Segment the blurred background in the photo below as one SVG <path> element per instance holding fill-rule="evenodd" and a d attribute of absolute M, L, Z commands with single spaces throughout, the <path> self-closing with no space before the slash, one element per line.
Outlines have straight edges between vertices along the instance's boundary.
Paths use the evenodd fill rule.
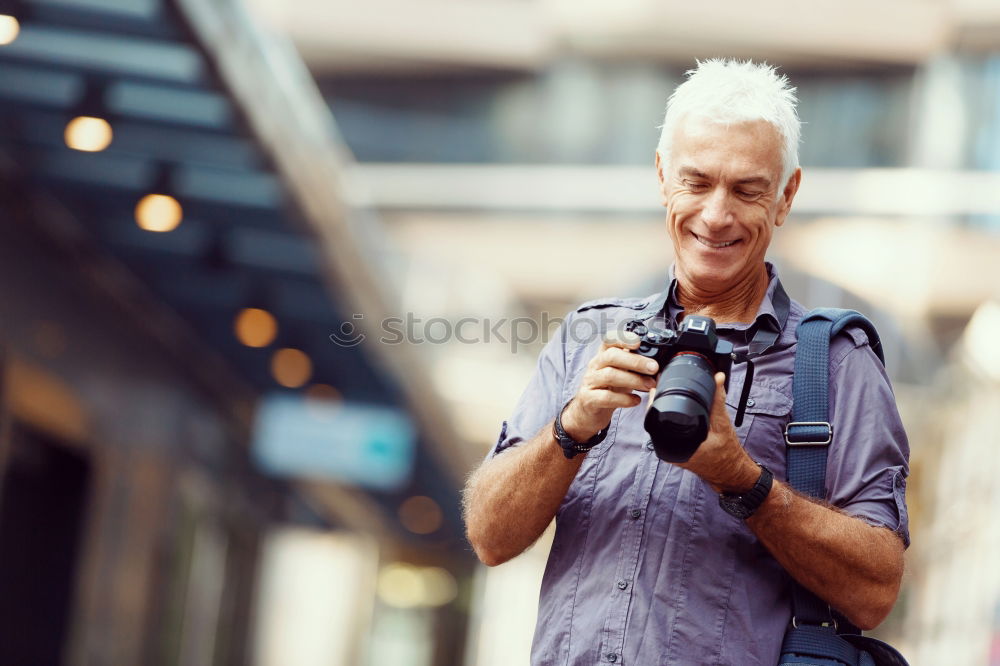
<path fill-rule="evenodd" d="M 859 0 L 689 4 L 648 0 L 368 0 L 0 0 L 0 664 L 494 666 L 526 663 L 549 537 L 512 562 L 490 571 L 478 564 L 463 536 L 459 498 L 465 476 L 485 456 L 533 370 L 535 356 L 562 316 L 584 299 L 658 292 L 671 260 L 652 162 L 666 97 L 698 57 L 765 58 L 788 73 L 801 98 L 803 186 L 770 252 L 791 295 L 805 304 L 855 307 L 870 314 L 880 329 L 912 449 L 909 507 L 913 540 L 901 600 L 876 634 L 896 644 L 915 664 L 1000 665 L 1000 5 L 994 0 Z"/>

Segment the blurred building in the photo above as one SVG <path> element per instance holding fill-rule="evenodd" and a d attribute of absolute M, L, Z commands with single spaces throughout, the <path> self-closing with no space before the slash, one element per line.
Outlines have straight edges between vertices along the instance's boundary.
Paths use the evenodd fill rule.
<path fill-rule="evenodd" d="M 374 344 L 379 322 L 399 312 L 391 269 L 393 257 L 378 226 L 342 183 L 349 160 L 324 103 L 294 52 L 260 33 L 237 2 L 41 1 L 0 4 L 0 290 L 0 480 L 0 663 L 9 664 L 203 664 L 454 663 L 462 653 L 472 557 L 463 540 L 457 495 L 463 471 L 449 418 L 426 390 L 431 379 L 411 348 Z"/>
<path fill-rule="evenodd" d="M 958 344 L 951 351 L 948 367 L 935 378 L 932 408 L 935 415 L 925 421 L 932 433 L 931 448 L 922 458 L 924 481 L 910 500 L 925 513 L 922 547 L 913 553 L 908 598 L 911 613 L 905 628 L 912 646 L 915 663 L 939 663 L 1000 664 L 1000 570 L 995 564 L 1000 532 L 992 510 L 999 504 L 997 478 L 1000 468 L 996 435 L 991 424 L 1000 404 L 1000 357 L 991 344 L 1000 331 L 1000 301 L 989 301 L 980 306 L 968 323 Z"/>

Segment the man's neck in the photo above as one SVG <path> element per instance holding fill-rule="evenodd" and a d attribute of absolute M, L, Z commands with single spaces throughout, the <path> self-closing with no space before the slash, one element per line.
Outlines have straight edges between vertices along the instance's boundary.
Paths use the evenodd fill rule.
<path fill-rule="evenodd" d="M 695 314 L 710 317 L 718 322 L 748 323 L 754 320 L 765 295 L 770 281 L 766 266 L 762 265 L 759 270 L 752 272 L 742 279 L 721 292 L 714 292 L 698 289 L 678 273 L 677 298 L 680 305 L 684 307 L 685 315 Z"/>

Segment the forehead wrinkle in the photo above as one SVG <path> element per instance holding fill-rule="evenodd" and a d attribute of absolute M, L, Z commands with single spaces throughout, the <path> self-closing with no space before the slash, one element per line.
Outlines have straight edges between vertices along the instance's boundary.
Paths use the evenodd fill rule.
<path fill-rule="evenodd" d="M 704 177 L 709 173 L 721 175 L 732 174 L 732 178 L 725 181 L 736 185 L 749 178 L 764 178 L 769 187 L 781 174 L 780 138 L 775 128 L 764 121 L 716 122 L 697 117 L 685 117 L 674 127 L 672 156 L 682 168 L 686 167 Z M 703 165 L 697 162 L 708 160 Z M 769 173 L 776 169 L 772 177 Z"/>

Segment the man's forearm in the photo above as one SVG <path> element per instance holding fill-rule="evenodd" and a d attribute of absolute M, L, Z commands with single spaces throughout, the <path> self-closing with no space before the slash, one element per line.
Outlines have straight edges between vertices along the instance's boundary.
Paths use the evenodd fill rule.
<path fill-rule="evenodd" d="M 747 522 L 759 539 L 792 577 L 846 616 L 852 622 L 864 630 L 878 625 L 890 611 L 897 597 L 903 569 L 903 543 L 899 536 L 885 528 L 872 526 L 861 520 L 815 502 L 795 492 L 786 484 L 775 481 L 767 500 Z"/>
<path fill-rule="evenodd" d="M 554 517 L 585 456 L 579 455 L 572 459 L 566 459 L 554 438 L 550 424 L 528 442 L 508 450 L 483 463 L 471 476 L 465 488 L 463 502 L 469 540 L 481 561 L 490 566 L 501 564 L 517 556 L 536 541 Z"/>

